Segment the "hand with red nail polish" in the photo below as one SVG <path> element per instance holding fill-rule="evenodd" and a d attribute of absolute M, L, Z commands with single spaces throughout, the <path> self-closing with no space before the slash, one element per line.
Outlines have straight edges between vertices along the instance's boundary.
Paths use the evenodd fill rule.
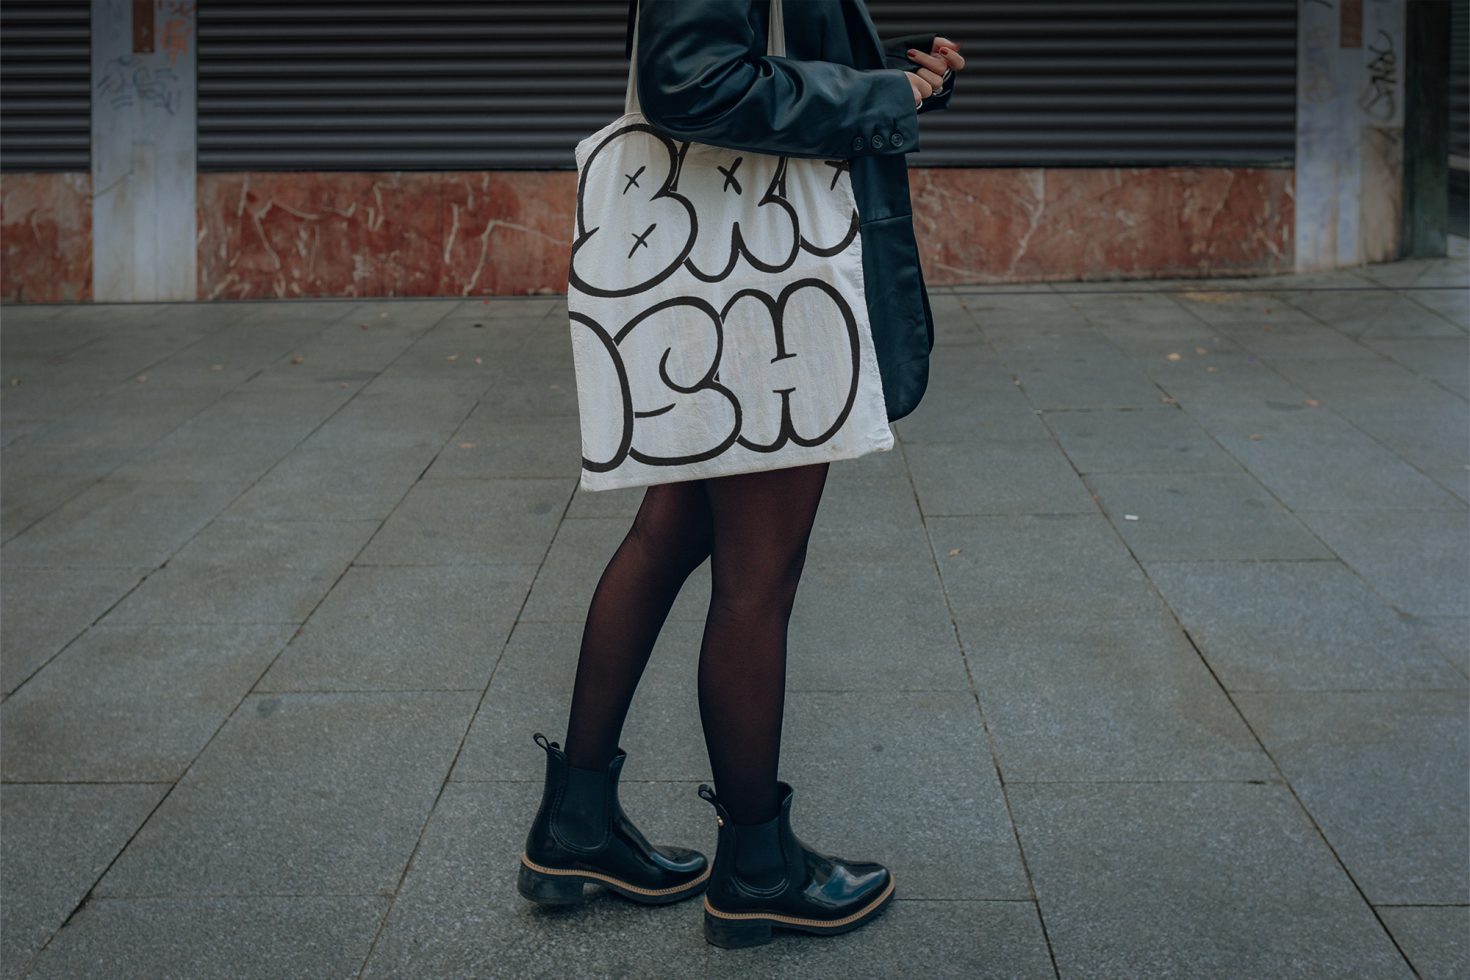
<path fill-rule="evenodd" d="M 950 74 L 964 68 L 965 60 L 958 52 L 959 45 L 948 38 L 935 36 L 930 54 L 911 49 L 907 52 L 909 59 L 919 65 L 918 70 L 909 74 L 916 98 L 916 102 L 920 103 L 940 91 Z"/>

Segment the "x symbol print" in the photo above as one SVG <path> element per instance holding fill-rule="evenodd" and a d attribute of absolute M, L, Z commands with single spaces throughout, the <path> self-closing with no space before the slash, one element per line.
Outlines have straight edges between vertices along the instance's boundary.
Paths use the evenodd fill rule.
<path fill-rule="evenodd" d="M 850 171 L 850 161 L 846 160 L 837 160 L 833 161 L 823 161 L 829 166 L 834 168 L 834 174 L 831 185 L 829 189 L 835 189 L 836 185 L 841 177 L 842 173 Z"/>
<path fill-rule="evenodd" d="M 656 227 L 656 223 L 652 223 L 641 235 L 634 234 L 635 242 L 628 255 L 630 259 L 638 247 L 649 247 L 646 240 L 651 233 Z"/>
<path fill-rule="evenodd" d="M 725 176 L 725 182 L 722 190 L 727 191 L 732 183 L 735 187 L 737 194 L 743 193 L 741 186 L 735 176 L 735 172 L 743 160 L 743 157 L 737 157 L 728 169 L 717 166 L 717 170 Z"/>
<path fill-rule="evenodd" d="M 646 166 L 639 168 L 633 175 L 625 174 L 625 178 L 628 180 L 628 184 L 624 188 L 622 193 L 626 194 L 628 190 L 635 186 L 639 186 L 637 178 L 646 170 Z"/>

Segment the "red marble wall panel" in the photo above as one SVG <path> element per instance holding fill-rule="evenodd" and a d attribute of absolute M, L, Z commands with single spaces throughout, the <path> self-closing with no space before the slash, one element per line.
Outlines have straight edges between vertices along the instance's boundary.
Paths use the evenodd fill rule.
<path fill-rule="evenodd" d="M 499 295 L 565 291 L 576 174 L 561 172 L 281 172 L 211 173 L 198 176 L 199 294 L 201 298 Z M 1289 271 L 1293 260 L 1293 171 L 1259 168 L 1162 167 L 1156 168 L 911 169 L 915 221 L 926 277 L 931 284 L 1254 274 Z M 0 180 L 3 250 L 0 283 L 6 301 L 58 301 L 91 299 L 90 178 L 85 174 L 14 174 Z"/>
<path fill-rule="evenodd" d="M 0 298 L 7 302 L 72 302 L 92 299 L 92 225 L 91 178 L 89 173 L 17 173 L 0 176 Z"/>
<path fill-rule="evenodd" d="M 1280 273 L 1293 268 L 1294 172 L 1288 169 L 1204 167 L 1160 167 L 1156 168 L 1106 168 L 910 169 L 910 180 L 916 230 L 927 281 L 933 284 L 1143 278 Z"/>
<path fill-rule="evenodd" d="M 200 297 L 395 296 L 493 295 L 565 290 L 576 175 L 570 172 L 458 172 L 324 173 L 256 172 L 201 174 L 198 179 Z"/>

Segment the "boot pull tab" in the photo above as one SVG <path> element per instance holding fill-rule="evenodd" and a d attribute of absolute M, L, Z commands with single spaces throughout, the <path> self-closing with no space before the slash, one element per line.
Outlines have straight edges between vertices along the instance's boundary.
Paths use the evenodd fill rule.
<path fill-rule="evenodd" d="M 717 796 L 708 784 L 701 783 L 698 788 L 698 793 L 700 797 L 710 803 L 716 810 L 716 821 L 718 826 L 723 827 L 724 823 L 723 817 L 724 809 L 720 803 Z"/>
<path fill-rule="evenodd" d="M 544 734 L 540 732 L 533 733 L 533 740 L 541 747 L 546 750 L 559 747 L 556 741 L 549 741 Z"/>

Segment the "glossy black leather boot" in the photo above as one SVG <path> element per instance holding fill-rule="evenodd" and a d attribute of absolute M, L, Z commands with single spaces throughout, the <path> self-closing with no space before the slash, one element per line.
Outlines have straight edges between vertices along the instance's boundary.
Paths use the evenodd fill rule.
<path fill-rule="evenodd" d="M 618 801 L 618 778 L 627 754 L 620 747 L 604 772 L 572 768 L 560 746 L 537 731 L 532 738 L 547 752 L 546 776 L 542 799 L 525 844 L 518 876 L 518 891 L 526 898 L 541 905 L 562 906 L 581 903 L 585 883 L 600 884 L 638 903 L 667 904 L 698 894 L 706 885 L 711 871 L 705 854 L 687 848 L 652 845 L 627 817 Z"/>
<path fill-rule="evenodd" d="M 779 814 L 763 825 L 737 825 L 707 783 L 699 785 L 699 795 L 715 807 L 719 826 L 717 851 L 704 903 L 704 928 L 707 941 L 717 946 L 731 948 L 759 945 L 771 941 L 773 928 L 825 935 L 847 932 L 865 924 L 885 908 L 894 895 L 893 875 L 882 864 L 850 861 L 810 849 L 792 832 L 790 821 L 793 787 L 778 781 Z"/>

